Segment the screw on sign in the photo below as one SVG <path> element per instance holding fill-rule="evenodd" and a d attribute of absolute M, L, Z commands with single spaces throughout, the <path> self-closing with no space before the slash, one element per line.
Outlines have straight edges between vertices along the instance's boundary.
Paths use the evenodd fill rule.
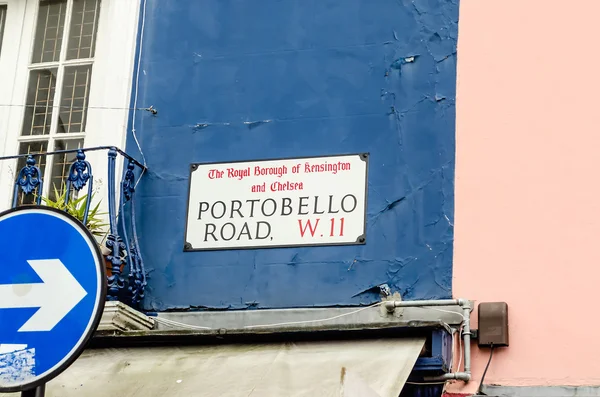
<path fill-rule="evenodd" d="M 106 291 L 106 285 L 102 256 L 92 234 L 77 220 L 63 211 L 41 206 L 27 206 L 0 213 L 0 251 L 2 255 L 0 262 L 0 392 L 22 392 L 23 396 L 43 396 L 46 382 L 60 374 L 79 356 L 98 325 L 103 311 Z"/>

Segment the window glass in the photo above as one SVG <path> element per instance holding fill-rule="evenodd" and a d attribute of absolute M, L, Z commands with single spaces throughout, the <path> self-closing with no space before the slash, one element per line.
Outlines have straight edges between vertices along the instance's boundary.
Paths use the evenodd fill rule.
<path fill-rule="evenodd" d="M 86 111 L 89 94 L 90 82 L 92 66 L 89 65 L 66 67 L 64 72 L 60 113 L 58 124 L 58 133 L 77 133 L 84 132 L 85 128 Z"/>
<path fill-rule="evenodd" d="M 0 5 L 0 54 L 1 56 L 3 38 L 5 25 L 6 23 L 7 9 L 7 5 Z"/>
<path fill-rule="evenodd" d="M 30 73 L 28 90 L 26 102 L 25 115 L 22 134 L 23 136 L 40 135 L 46 135 L 50 134 L 53 106 L 56 87 L 57 73 L 57 68 L 50 69 L 32 70 Z"/>
<path fill-rule="evenodd" d="M 100 10 L 100 0 L 74 0 L 73 9 L 71 20 L 67 56 L 67 60 L 75 59 L 92 58 L 94 55 L 96 35 Z"/>
<path fill-rule="evenodd" d="M 20 139 L 19 153 L 24 154 L 32 152 L 69 150 L 83 147 L 84 142 L 96 39 L 98 28 L 101 0 L 39 0 L 28 86 L 22 131 Z M 75 158 L 75 152 L 44 157 L 39 160 L 45 181 L 43 194 L 54 198 L 54 186 L 61 192 L 71 163 Z M 20 159 L 18 165 L 19 169 L 25 165 L 25 159 Z"/>
<path fill-rule="evenodd" d="M 38 16 L 36 27 L 32 63 L 36 63 L 55 62 L 59 60 L 63 38 L 64 28 L 66 16 L 67 0 L 40 0 Z"/>

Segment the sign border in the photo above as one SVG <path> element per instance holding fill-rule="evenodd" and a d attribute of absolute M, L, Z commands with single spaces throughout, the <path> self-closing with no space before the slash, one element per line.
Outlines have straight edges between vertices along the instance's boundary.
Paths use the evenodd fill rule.
<path fill-rule="evenodd" d="M 5 387 L 0 386 L 0 392 L 7 393 L 21 392 L 34 389 L 49 382 L 70 367 L 84 351 L 93 335 L 96 331 L 102 318 L 106 300 L 107 288 L 106 270 L 103 264 L 104 262 L 102 254 L 95 239 L 92 234 L 78 219 L 64 211 L 50 207 L 41 205 L 27 205 L 20 207 L 12 208 L 8 210 L 0 212 L 0 221 L 7 215 L 16 212 L 27 212 L 32 210 L 52 212 L 65 217 L 73 222 L 77 227 L 81 229 L 88 238 L 93 244 L 94 250 L 98 261 L 100 277 L 100 297 L 95 316 L 92 320 L 91 325 L 87 333 L 80 338 L 78 344 L 70 356 L 66 356 L 62 363 L 42 377 L 37 379 L 33 382 L 17 386 Z"/>
<path fill-rule="evenodd" d="M 228 161 L 210 162 L 196 162 L 190 163 L 190 168 L 188 182 L 188 193 L 186 203 L 185 226 L 183 240 L 183 252 L 221 251 L 270 249 L 283 248 L 322 247 L 359 245 L 366 245 L 367 221 L 368 187 L 369 164 L 370 152 L 360 152 L 358 153 L 334 154 L 293 157 L 267 158 L 265 159 L 252 159 Z M 190 243 L 186 241 L 188 230 L 192 174 L 201 165 L 208 165 L 231 164 L 250 162 L 260 162 L 299 159 L 297 160 L 308 159 L 338 157 L 349 157 L 352 156 L 357 156 L 366 163 L 364 187 L 365 191 L 364 220 L 364 233 L 356 238 L 356 242 L 352 242 L 321 244 L 312 243 L 304 244 L 286 244 L 280 245 L 258 246 L 227 247 L 207 248 L 194 248 Z"/>

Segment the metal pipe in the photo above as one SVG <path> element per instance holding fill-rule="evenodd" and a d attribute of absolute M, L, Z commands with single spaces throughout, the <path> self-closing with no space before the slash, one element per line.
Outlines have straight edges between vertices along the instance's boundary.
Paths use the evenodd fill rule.
<path fill-rule="evenodd" d="M 470 303 L 462 306 L 463 310 L 463 333 L 464 355 L 464 370 L 470 377 L 471 371 L 471 348 L 470 344 L 471 340 L 470 317 L 471 309 Z"/>
<path fill-rule="evenodd" d="M 471 379 L 471 375 L 470 373 L 462 372 L 456 372 L 452 373 L 448 373 L 438 376 L 429 377 L 425 377 L 422 379 L 426 382 L 432 382 L 452 380 L 460 380 L 465 382 L 469 382 Z"/>
<path fill-rule="evenodd" d="M 471 301 L 464 299 L 448 299 L 444 300 L 433 300 L 411 301 L 388 301 L 383 305 L 389 313 L 393 312 L 395 308 L 402 307 L 416 307 L 439 306 L 460 306 L 462 310 L 463 324 L 463 331 L 462 335 L 463 339 L 464 363 L 464 372 L 459 372 L 447 373 L 440 376 L 430 377 L 425 377 L 424 381 L 430 381 L 461 380 L 468 383 L 471 379 L 471 349 L 470 345 L 471 337 L 470 321 L 471 305 Z"/>
<path fill-rule="evenodd" d="M 464 299 L 447 299 L 445 300 L 432 300 L 410 301 L 387 301 L 384 305 L 387 310 L 391 312 L 396 308 L 401 307 L 411 307 L 434 306 L 462 306 L 468 303 L 468 301 Z"/>

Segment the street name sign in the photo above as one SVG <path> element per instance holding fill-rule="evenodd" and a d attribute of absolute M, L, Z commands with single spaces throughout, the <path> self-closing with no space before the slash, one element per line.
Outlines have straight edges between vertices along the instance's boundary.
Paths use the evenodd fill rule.
<path fill-rule="evenodd" d="M 106 279 L 103 259 L 95 239 L 85 226 L 69 214 L 52 208 L 41 206 L 25 206 L 0 213 L 0 392 L 15 392 L 29 390 L 42 385 L 66 369 L 80 355 L 99 323 L 104 306 L 106 291 Z"/>
<path fill-rule="evenodd" d="M 297 247 L 304 246 L 360 245 L 366 243 L 366 223 L 368 163 L 369 153 L 356 154 L 219 163 L 195 163 L 190 165 L 189 193 L 184 248 L 186 252 L 208 250 Z"/>

